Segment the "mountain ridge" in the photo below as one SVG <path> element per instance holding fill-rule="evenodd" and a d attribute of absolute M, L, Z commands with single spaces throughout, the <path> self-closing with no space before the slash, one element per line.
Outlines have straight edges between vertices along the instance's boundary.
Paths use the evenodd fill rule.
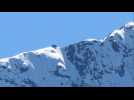
<path fill-rule="evenodd" d="M 106 86 L 134 86 L 134 73 L 133 75 L 134 67 L 134 30 L 134 22 L 130 22 L 126 24 L 115 30 L 102 40 L 93 39 L 89 39 L 72 44 L 69 45 L 65 47 L 61 48 L 55 45 L 45 48 L 21 53 L 15 56 L 0 59 L 0 86 L 16 86 L 29 87 L 48 86 L 56 87 L 55 86 L 59 87 L 70 86 Z"/>

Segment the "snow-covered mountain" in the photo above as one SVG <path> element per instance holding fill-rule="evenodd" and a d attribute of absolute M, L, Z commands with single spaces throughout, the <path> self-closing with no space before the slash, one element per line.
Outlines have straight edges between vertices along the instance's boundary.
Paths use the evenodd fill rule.
<path fill-rule="evenodd" d="M 54 86 L 60 87 L 58 86 L 64 87 L 64 86 L 68 87 L 77 86 L 90 86 L 88 87 L 108 86 L 112 87 L 119 86 L 134 86 L 134 22 L 130 22 L 115 30 L 102 40 L 90 39 L 85 40 L 77 43 L 71 44 L 65 47 L 61 48 L 55 45 L 45 48 L 28 52 L 24 52 L 12 57 L 9 57 L 0 59 L 0 86 L 19 87 L 30 87 L 28 86 L 36 87 L 49 86 L 56 87 Z"/>

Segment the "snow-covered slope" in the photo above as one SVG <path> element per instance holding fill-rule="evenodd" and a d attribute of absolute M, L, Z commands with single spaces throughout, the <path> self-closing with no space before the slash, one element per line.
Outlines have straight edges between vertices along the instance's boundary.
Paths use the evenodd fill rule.
<path fill-rule="evenodd" d="M 21 53 L 17 55 L 12 57 L 4 58 L 0 59 L 0 86 L 134 86 L 134 22 L 130 22 L 115 30 L 102 40 L 90 39 L 85 40 L 77 43 L 71 44 L 65 47 L 61 48 L 55 45 L 53 45 L 50 47 L 37 50 L 28 52 Z"/>

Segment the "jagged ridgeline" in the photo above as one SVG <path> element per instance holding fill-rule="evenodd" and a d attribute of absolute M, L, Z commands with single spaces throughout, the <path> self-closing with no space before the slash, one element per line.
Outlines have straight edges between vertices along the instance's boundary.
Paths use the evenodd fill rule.
<path fill-rule="evenodd" d="M 6 86 L 13 87 L 31 87 L 50 86 L 54 87 L 57 86 L 57 87 L 61 86 L 74 87 L 85 86 L 94 87 L 98 86 L 102 87 L 109 86 L 134 86 L 134 22 L 130 22 L 126 24 L 115 30 L 102 40 L 92 39 L 81 41 L 77 43 L 71 44 L 65 47 L 61 48 L 55 44 L 49 47 L 37 50 L 30 51 L 28 52 L 24 52 L 12 57 L 2 58 L 0 60 L 0 86 L 2 87 Z"/>

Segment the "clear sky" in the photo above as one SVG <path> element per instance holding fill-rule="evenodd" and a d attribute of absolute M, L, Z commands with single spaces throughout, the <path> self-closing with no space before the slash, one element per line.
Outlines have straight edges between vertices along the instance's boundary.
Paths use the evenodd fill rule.
<path fill-rule="evenodd" d="M 39 49 L 42 48 L 49 46 L 52 44 L 56 44 L 62 47 L 71 43 L 77 42 L 88 38 L 99 38 L 99 39 L 103 38 L 110 32 L 133 19 L 133 15 L 132 12 L 126 12 L 128 13 L 122 12 L 71 12 L 1 12 L 0 15 L 0 57 L 2 57 L 11 56 L 21 52 Z"/>

